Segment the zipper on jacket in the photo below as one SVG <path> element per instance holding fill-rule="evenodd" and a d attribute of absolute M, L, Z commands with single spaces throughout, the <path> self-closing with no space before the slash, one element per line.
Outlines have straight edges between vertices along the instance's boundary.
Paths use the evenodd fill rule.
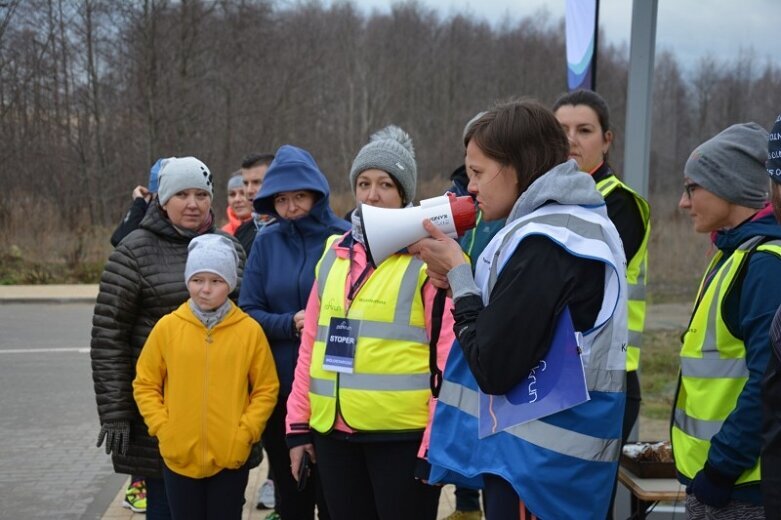
<path fill-rule="evenodd" d="M 207 435 L 208 389 L 208 362 L 209 346 L 213 341 L 211 334 L 211 330 L 207 329 L 204 348 L 204 371 L 202 409 L 202 448 L 201 471 L 201 475 L 205 474 L 208 442 Z"/>

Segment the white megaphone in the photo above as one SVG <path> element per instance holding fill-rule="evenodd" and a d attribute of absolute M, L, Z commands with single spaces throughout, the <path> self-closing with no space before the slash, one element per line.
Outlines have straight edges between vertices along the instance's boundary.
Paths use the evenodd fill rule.
<path fill-rule="evenodd" d="M 397 209 L 380 208 L 362 204 L 359 209 L 368 258 L 375 268 L 391 255 L 421 239 L 429 236 L 422 223 L 424 219 L 428 219 L 446 234 L 455 239 L 476 225 L 476 211 L 474 200 L 469 196 L 456 197 L 452 192 L 442 196 L 422 200 L 419 206 Z"/>

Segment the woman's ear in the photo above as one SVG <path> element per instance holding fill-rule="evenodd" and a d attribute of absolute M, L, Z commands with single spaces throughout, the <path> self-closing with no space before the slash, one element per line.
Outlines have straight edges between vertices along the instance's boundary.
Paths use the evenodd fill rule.
<path fill-rule="evenodd" d="M 613 141 L 614 137 L 612 130 L 609 130 L 603 134 L 603 142 L 602 151 L 603 155 L 606 155 Z"/>

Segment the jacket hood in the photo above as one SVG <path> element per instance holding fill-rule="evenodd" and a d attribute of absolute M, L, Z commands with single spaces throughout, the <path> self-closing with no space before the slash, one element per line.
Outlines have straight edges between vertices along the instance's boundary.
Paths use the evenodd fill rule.
<path fill-rule="evenodd" d="M 281 231 L 294 226 L 306 234 L 318 232 L 324 226 L 333 226 L 336 221 L 340 221 L 333 212 L 330 206 L 330 188 L 324 175 L 320 170 L 312 157 L 306 150 L 290 145 L 284 145 L 275 153 L 275 158 L 267 171 L 260 191 L 252 203 L 257 213 L 272 215 L 277 218 Z M 307 190 L 315 192 L 317 199 L 309 214 L 297 220 L 289 221 L 281 218 L 275 210 L 273 202 L 274 196 L 279 193 L 298 190 Z M 350 226 L 345 223 L 337 228 L 344 229 Z"/>
<path fill-rule="evenodd" d="M 450 176 L 452 183 L 450 190 L 456 195 L 459 196 L 471 195 L 468 191 L 469 180 L 466 171 L 465 165 L 461 165 L 452 172 Z"/>
<path fill-rule="evenodd" d="M 761 210 L 752 218 L 735 228 L 727 230 L 721 230 L 716 233 L 714 242 L 717 248 L 724 252 L 728 253 L 733 251 L 740 245 L 751 238 L 757 236 L 764 236 L 774 239 L 781 239 L 781 227 L 776 220 L 773 214 L 771 206 L 768 206 Z"/>
<path fill-rule="evenodd" d="M 330 190 L 326 179 L 313 158 L 306 150 L 290 145 L 283 145 L 277 151 L 273 160 L 266 173 L 261 189 L 256 196 L 253 202 L 253 207 L 257 213 L 278 216 L 275 210 L 273 200 L 275 195 L 284 192 L 302 190 L 314 191 L 318 196 L 317 206 L 324 202 L 327 207 Z"/>
<path fill-rule="evenodd" d="M 514 205 L 507 220 L 509 222 L 528 214 L 547 203 L 554 202 L 564 205 L 599 206 L 604 206 L 604 199 L 597 189 L 594 181 L 590 175 L 579 170 L 577 163 L 573 159 L 558 165 L 535 180 L 520 196 Z"/>

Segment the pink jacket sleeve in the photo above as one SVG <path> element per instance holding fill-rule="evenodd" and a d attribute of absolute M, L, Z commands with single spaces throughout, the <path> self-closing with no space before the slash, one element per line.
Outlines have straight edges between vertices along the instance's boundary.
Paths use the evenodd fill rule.
<path fill-rule="evenodd" d="M 287 434 L 309 433 L 309 422 L 311 411 L 309 398 L 310 376 L 309 377 L 313 346 L 315 341 L 318 325 L 320 305 L 318 294 L 317 280 L 315 280 L 305 310 L 305 320 L 301 335 L 301 340 L 291 393 L 287 399 L 286 430 Z"/>
<path fill-rule="evenodd" d="M 454 329 L 454 319 L 452 314 L 453 304 L 452 300 L 448 297 L 445 302 L 444 313 L 443 311 L 440 334 L 437 345 L 437 363 L 440 370 L 444 373 L 445 363 L 455 338 Z M 436 294 L 436 288 L 428 282 L 423 286 L 423 303 L 426 310 L 426 328 L 428 337 L 431 337 L 432 313 L 434 298 Z M 433 417 L 436 402 L 433 396 L 429 399 L 429 418 L 418 453 L 419 458 L 427 458 L 427 452 L 429 447 L 431 424 Z"/>

